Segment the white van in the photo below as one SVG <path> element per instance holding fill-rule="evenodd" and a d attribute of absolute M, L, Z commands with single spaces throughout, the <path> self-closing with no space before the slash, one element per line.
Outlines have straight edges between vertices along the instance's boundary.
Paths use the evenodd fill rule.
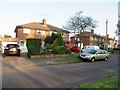
<path fill-rule="evenodd" d="M 95 45 L 86 45 L 88 46 L 84 46 L 81 50 L 81 53 L 86 52 L 88 52 L 90 50 L 96 50 L 100 49 L 100 47 Z"/>

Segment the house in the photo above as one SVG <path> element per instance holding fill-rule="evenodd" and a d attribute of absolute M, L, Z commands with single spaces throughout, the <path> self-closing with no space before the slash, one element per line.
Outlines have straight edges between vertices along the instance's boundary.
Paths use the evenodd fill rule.
<path fill-rule="evenodd" d="M 17 39 L 18 37 L 19 42 L 17 43 L 21 44 L 19 45 L 25 49 L 26 47 L 26 39 L 29 38 L 40 38 L 44 40 L 47 36 L 52 34 L 53 33 L 61 32 L 64 42 L 69 42 L 69 32 L 57 27 L 46 23 L 46 19 L 44 19 L 43 18 L 42 23 L 38 22 L 33 22 L 21 25 L 16 26 L 15 30 L 16 36 Z"/>
<path fill-rule="evenodd" d="M 94 45 L 103 46 L 104 47 L 106 43 L 106 36 L 104 36 L 98 35 L 94 33 L 94 30 L 91 30 L 91 32 L 86 32 L 79 34 L 77 34 L 71 37 L 71 41 L 72 45 L 76 45 L 75 44 L 79 45 L 80 43 L 80 37 L 82 37 L 82 41 L 81 39 L 83 46 L 90 45 Z M 114 40 L 113 38 L 109 38 L 109 35 L 107 35 L 107 39 L 108 47 L 110 48 L 114 48 L 117 42 L 114 37 Z"/>
<path fill-rule="evenodd" d="M 118 42 L 119 41 L 115 40 L 115 36 L 114 38 L 108 38 L 108 48 L 116 48 L 118 43 Z"/>

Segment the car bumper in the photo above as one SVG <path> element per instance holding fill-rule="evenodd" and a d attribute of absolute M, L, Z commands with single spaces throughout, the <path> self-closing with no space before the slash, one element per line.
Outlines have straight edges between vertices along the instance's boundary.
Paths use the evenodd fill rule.
<path fill-rule="evenodd" d="M 9 50 L 5 50 L 5 52 L 3 53 L 8 54 L 19 54 L 20 52 L 20 50 L 11 51 Z"/>
<path fill-rule="evenodd" d="M 87 57 L 81 56 L 80 57 L 81 59 L 86 60 L 90 60 L 92 59 Z"/>

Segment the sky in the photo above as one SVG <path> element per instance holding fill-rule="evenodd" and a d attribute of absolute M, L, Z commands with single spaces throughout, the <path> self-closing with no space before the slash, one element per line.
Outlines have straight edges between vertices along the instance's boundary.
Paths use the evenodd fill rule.
<path fill-rule="evenodd" d="M 115 33 L 114 33 L 117 28 L 116 26 L 118 19 L 118 2 L 119 0 L 80 0 L 28 0 L 1 0 L 0 3 L 0 13 L 1 11 L 0 18 L 0 35 L 4 36 L 6 34 L 10 35 L 13 37 L 15 37 L 15 35 L 14 31 L 16 26 L 32 22 L 42 22 L 43 18 L 46 18 L 47 22 L 47 24 L 50 24 L 58 27 L 61 28 L 66 24 L 70 17 L 74 16 L 76 12 L 82 11 L 84 12 L 82 14 L 85 16 L 89 16 L 98 22 L 97 25 L 97 26 L 94 30 L 95 33 L 98 34 L 102 35 L 106 35 L 106 19 L 108 19 L 108 33 L 111 38 L 115 37 Z"/>

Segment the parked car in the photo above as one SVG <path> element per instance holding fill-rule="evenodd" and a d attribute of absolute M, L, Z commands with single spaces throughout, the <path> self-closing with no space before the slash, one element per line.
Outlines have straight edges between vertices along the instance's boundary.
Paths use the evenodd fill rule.
<path fill-rule="evenodd" d="M 100 60 L 105 59 L 103 60 L 107 61 L 109 57 L 109 52 L 105 50 L 90 50 L 90 51 L 83 53 L 80 54 L 80 59 L 81 57 L 84 61 L 85 59 L 93 62 L 96 60 Z"/>
<path fill-rule="evenodd" d="M 80 50 L 80 48 L 76 46 L 73 46 L 73 47 L 69 49 L 73 52 L 79 52 Z"/>
<path fill-rule="evenodd" d="M 5 56 L 11 54 L 9 55 L 13 54 L 12 55 L 14 54 L 20 56 L 20 50 L 21 52 L 19 45 L 17 44 L 8 44 L 4 47 L 4 51 L 3 55 Z"/>
<path fill-rule="evenodd" d="M 101 48 L 99 46 L 93 45 L 88 45 L 86 46 L 85 46 L 81 49 L 81 53 L 90 51 L 91 50 L 99 50 Z"/>

